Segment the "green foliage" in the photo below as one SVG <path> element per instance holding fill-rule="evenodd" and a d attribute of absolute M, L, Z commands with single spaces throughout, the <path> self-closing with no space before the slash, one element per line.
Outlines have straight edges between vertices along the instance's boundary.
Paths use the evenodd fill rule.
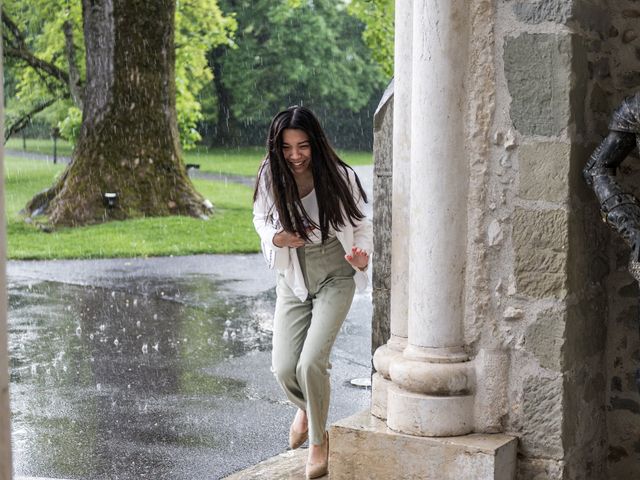
<path fill-rule="evenodd" d="M 195 128 L 202 115 L 198 95 L 204 86 L 212 77 L 207 65 L 206 55 L 209 50 L 221 44 L 228 44 L 236 24 L 232 18 L 224 17 L 215 0 L 181 0 L 177 2 L 176 21 L 176 64 L 177 116 L 183 147 L 189 149 L 201 138 Z M 82 29 L 82 9 L 80 0 L 4 0 L 2 7 L 25 35 L 26 44 L 34 55 L 56 66 L 63 71 L 70 72 L 69 64 L 65 50 L 64 21 L 70 22 L 73 28 L 73 37 L 76 48 L 76 62 L 81 79 L 85 79 L 85 53 Z M 77 137 L 81 120 L 78 107 L 69 96 L 69 86 L 37 71 L 21 61 L 12 60 L 6 63 L 5 75 L 9 78 L 12 93 L 7 102 L 7 123 L 19 117 L 47 99 L 57 99 L 55 103 L 39 115 L 53 126 L 59 126 L 64 137 L 72 141 Z"/>
<path fill-rule="evenodd" d="M 176 106 L 183 148 L 189 150 L 202 138 L 196 128 L 198 122 L 203 119 L 202 110 L 198 96 L 206 84 L 212 81 L 212 73 L 208 66 L 207 54 L 210 50 L 219 45 L 231 44 L 230 36 L 236 28 L 235 20 L 230 17 L 224 17 L 215 0 L 180 0 L 177 5 L 175 42 L 176 46 L 176 89 L 177 93 Z"/>
<path fill-rule="evenodd" d="M 393 75 L 394 41 L 394 0 L 350 0 L 348 7 L 349 12 L 367 25 L 363 33 L 363 38 L 365 42 L 371 50 L 373 57 L 389 78 Z"/>
<path fill-rule="evenodd" d="M 62 26 L 66 20 L 72 23 L 74 43 L 78 49 L 76 63 L 83 78 L 84 76 L 84 44 L 82 40 L 82 14 L 80 1 L 48 0 L 34 0 L 27 2 L 19 0 L 3 0 L 2 8 L 16 24 L 20 31 L 24 33 L 26 45 L 32 53 L 41 59 L 54 65 L 64 71 L 68 71 L 68 63 L 65 54 L 65 39 Z M 42 101 L 53 99 L 58 99 L 55 103 L 39 115 L 53 127 L 66 118 L 68 110 L 74 104 L 69 97 L 69 88 L 61 82 L 30 67 L 24 62 L 13 59 L 5 63 L 5 76 L 14 87 L 12 96 L 7 96 L 6 103 L 7 124 L 31 110 Z"/>
<path fill-rule="evenodd" d="M 305 104 L 316 110 L 327 123 L 344 116 L 346 112 L 358 112 L 368 106 L 373 96 L 377 96 L 386 83 L 386 79 L 379 67 L 372 61 L 370 53 L 362 41 L 361 34 L 364 27 L 356 18 L 347 14 L 345 3 L 333 0 L 219 0 L 224 12 L 228 14 L 234 13 L 238 24 L 235 41 L 238 48 L 217 51 L 214 61 L 221 65 L 222 82 L 232 99 L 229 106 L 233 116 L 245 125 L 245 130 L 258 131 L 260 141 L 264 137 L 265 127 L 275 112 L 292 104 Z"/>
<path fill-rule="evenodd" d="M 61 138 L 69 140 L 74 145 L 79 135 L 82 119 L 82 110 L 73 105 L 68 108 L 66 117 L 62 121 L 58 122 Z"/>

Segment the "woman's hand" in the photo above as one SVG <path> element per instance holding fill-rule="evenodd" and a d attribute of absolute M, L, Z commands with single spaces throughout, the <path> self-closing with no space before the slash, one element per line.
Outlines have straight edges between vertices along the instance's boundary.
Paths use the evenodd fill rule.
<path fill-rule="evenodd" d="M 283 247 L 296 248 L 304 246 L 305 242 L 298 233 L 287 232 L 283 230 L 275 234 L 273 238 L 273 244 L 277 247 Z"/>
<path fill-rule="evenodd" d="M 351 253 L 345 255 L 345 258 L 352 266 L 361 271 L 363 271 L 367 268 L 369 260 L 369 256 L 367 252 L 355 246 L 351 248 Z"/>

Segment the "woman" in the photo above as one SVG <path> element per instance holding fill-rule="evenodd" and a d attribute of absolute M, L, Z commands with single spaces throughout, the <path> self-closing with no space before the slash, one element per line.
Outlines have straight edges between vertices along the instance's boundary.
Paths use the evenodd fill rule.
<path fill-rule="evenodd" d="M 372 249 L 372 228 L 363 211 L 366 195 L 355 172 L 340 159 L 330 145 L 315 115 L 308 108 L 295 106 L 277 114 L 272 121 L 268 137 L 268 152 L 259 169 L 254 196 L 254 225 L 261 239 L 263 252 L 269 266 L 278 270 L 273 340 L 272 369 L 287 398 L 299 408 L 290 429 L 289 439 L 290 447 L 296 449 L 310 438 L 309 458 L 306 467 L 307 478 L 318 478 L 328 472 L 328 436 L 326 428 L 330 391 L 328 368 L 331 348 L 350 307 L 356 285 L 360 290 L 367 286 L 366 271 Z"/>

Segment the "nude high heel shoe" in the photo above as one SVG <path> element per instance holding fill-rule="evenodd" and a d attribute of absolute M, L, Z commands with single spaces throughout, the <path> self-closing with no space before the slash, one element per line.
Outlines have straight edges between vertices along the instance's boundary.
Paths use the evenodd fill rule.
<path fill-rule="evenodd" d="M 326 453 L 325 460 L 319 463 L 315 463 L 307 462 L 306 467 L 306 479 L 313 479 L 318 478 L 324 476 L 328 473 L 328 466 L 329 444 L 329 439 L 328 432 L 325 431 Z"/>
<path fill-rule="evenodd" d="M 308 438 L 308 429 L 303 432 L 299 432 L 295 431 L 293 427 L 293 422 L 289 432 L 289 445 L 291 449 L 296 449 L 306 442 Z"/>

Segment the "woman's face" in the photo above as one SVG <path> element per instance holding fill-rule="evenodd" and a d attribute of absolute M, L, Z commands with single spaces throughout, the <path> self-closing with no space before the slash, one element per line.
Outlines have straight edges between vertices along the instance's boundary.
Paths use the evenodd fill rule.
<path fill-rule="evenodd" d="M 312 154 L 310 142 L 308 136 L 304 131 L 296 129 L 284 129 L 282 137 L 282 149 L 284 157 L 295 176 L 301 175 L 306 173 L 310 170 Z"/>

